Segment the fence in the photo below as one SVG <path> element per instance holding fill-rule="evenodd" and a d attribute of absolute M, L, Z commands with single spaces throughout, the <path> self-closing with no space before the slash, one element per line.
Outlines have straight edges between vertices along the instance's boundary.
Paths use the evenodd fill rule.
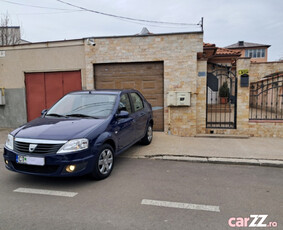
<path fill-rule="evenodd" d="M 251 83 L 250 88 L 250 120 L 283 120 L 283 72 L 279 72 L 281 73 L 276 73 L 269 75 L 265 77 L 260 81 Z"/>

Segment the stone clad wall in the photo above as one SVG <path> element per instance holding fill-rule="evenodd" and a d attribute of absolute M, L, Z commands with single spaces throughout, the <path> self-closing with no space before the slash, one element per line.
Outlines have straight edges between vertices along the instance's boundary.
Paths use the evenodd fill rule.
<path fill-rule="evenodd" d="M 206 133 L 206 92 L 207 84 L 206 80 L 207 76 L 207 60 L 199 60 L 198 63 L 198 67 L 197 86 L 196 90 L 197 100 L 197 106 L 196 104 L 197 110 L 197 118 L 196 116 L 197 121 L 197 125 L 196 130 L 197 128 L 197 134 L 202 134 Z"/>
<path fill-rule="evenodd" d="M 100 63 L 121 63 L 140 62 L 163 61 L 164 65 L 164 122 L 165 133 L 169 130 L 172 134 L 182 136 L 194 136 L 196 133 L 196 123 L 197 85 L 196 83 L 198 71 L 197 58 L 197 53 L 203 51 L 203 34 L 199 32 L 194 33 L 171 34 L 163 35 L 133 36 L 117 37 L 95 38 L 95 46 L 87 45 L 87 40 L 85 44 L 86 82 L 87 89 L 94 89 L 94 83 L 93 65 Z M 167 95 L 168 91 L 186 91 L 191 92 L 191 107 L 167 107 Z"/>
<path fill-rule="evenodd" d="M 255 63 L 251 63 L 249 71 L 250 81 L 251 82 L 255 82 L 259 80 L 265 76 L 276 72 L 280 72 L 283 71 L 283 61 L 281 62 L 273 62 Z"/>

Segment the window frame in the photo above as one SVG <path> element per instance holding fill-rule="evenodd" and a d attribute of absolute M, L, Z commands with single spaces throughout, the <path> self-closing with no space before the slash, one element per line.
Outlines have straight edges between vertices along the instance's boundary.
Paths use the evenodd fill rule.
<path fill-rule="evenodd" d="M 135 113 L 139 111 L 144 109 L 145 107 L 143 98 L 139 93 L 135 92 L 130 92 L 129 94 L 132 105 L 133 114 L 134 113 Z M 142 106 L 140 109 L 136 110 L 135 107 L 134 102 L 132 96 L 132 94 L 136 94 L 140 99 L 141 100 Z"/>
<path fill-rule="evenodd" d="M 265 58 L 266 56 L 266 49 L 264 48 L 260 48 L 258 49 L 246 49 L 245 52 L 245 57 L 256 58 Z"/>
<path fill-rule="evenodd" d="M 130 105 L 130 111 L 131 109 L 130 113 L 127 109 L 127 113 L 128 111 L 130 115 L 131 114 L 135 111 L 133 111 L 133 107 L 131 99 L 129 93 L 122 93 L 120 96 L 119 104 L 121 101 L 121 99 L 123 95 L 126 95 L 128 98 Z M 119 105 L 118 108 L 119 110 Z"/>

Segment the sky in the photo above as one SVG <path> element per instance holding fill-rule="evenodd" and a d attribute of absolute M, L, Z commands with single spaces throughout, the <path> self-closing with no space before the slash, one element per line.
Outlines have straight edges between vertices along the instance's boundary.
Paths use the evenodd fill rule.
<path fill-rule="evenodd" d="M 239 0 L 235 1 L 227 0 L 135 0 L 62 0 L 63 2 L 56 0 L 0 0 L 0 12 L 1 16 L 9 14 L 13 26 L 21 26 L 22 34 L 22 38 L 31 42 L 37 42 L 70 39 L 76 39 L 90 37 L 124 35 L 131 35 L 139 33 L 146 26 L 151 33 L 166 33 L 200 31 L 199 23 L 202 17 L 204 18 L 204 42 L 212 43 L 219 47 L 224 47 L 240 41 L 250 42 L 270 45 L 268 56 L 268 61 L 276 61 L 283 57 L 283 0 Z M 134 21 L 122 18 L 108 16 L 84 10 L 66 4 L 66 2 L 90 10 L 124 17 L 149 21 L 154 21 L 176 23 L 183 23 L 179 24 L 157 23 L 141 21 Z"/>

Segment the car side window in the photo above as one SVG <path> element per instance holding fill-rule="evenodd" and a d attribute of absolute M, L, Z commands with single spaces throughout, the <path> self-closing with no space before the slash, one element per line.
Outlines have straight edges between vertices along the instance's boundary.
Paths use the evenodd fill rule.
<path fill-rule="evenodd" d="M 135 112 L 140 110 L 144 108 L 142 98 L 136 93 L 130 93 L 132 100 L 134 108 L 134 110 Z"/>
<path fill-rule="evenodd" d="M 123 94 L 120 99 L 119 108 L 119 110 L 123 110 L 123 109 L 130 113 L 132 112 L 131 110 L 131 106 L 128 94 Z"/>

